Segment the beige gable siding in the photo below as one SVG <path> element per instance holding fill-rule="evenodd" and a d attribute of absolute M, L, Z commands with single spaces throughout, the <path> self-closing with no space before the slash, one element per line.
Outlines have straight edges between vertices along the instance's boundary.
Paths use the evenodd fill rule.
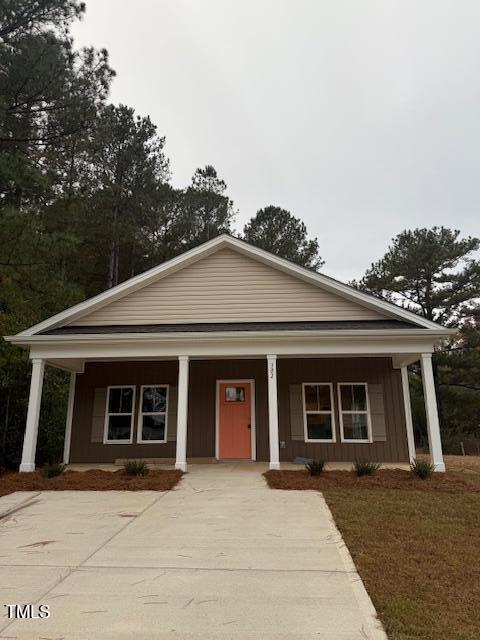
<path fill-rule="evenodd" d="M 202 322 L 293 321 L 308 320 L 357 320 L 380 319 L 385 316 L 366 308 L 229 249 L 223 249 L 199 261 L 103 307 L 71 323 L 77 325 L 146 324 Z"/>

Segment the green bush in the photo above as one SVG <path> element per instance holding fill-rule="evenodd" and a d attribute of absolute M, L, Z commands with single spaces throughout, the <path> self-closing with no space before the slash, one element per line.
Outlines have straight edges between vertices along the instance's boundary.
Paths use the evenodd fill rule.
<path fill-rule="evenodd" d="M 52 478 L 63 474 L 66 468 L 66 465 L 59 463 L 54 463 L 52 464 L 46 464 L 43 466 L 41 471 L 43 476 L 47 478 Z"/>
<path fill-rule="evenodd" d="M 379 463 L 369 462 L 356 461 L 354 464 L 354 470 L 358 476 L 372 475 L 376 473 L 381 466 Z"/>
<path fill-rule="evenodd" d="M 127 461 L 124 466 L 125 473 L 130 476 L 143 476 L 147 475 L 149 471 L 147 463 L 143 461 Z"/>
<path fill-rule="evenodd" d="M 425 461 L 416 460 L 410 464 L 411 471 L 421 479 L 426 479 L 431 476 L 435 469 L 435 465 Z"/>
<path fill-rule="evenodd" d="M 322 472 L 326 463 L 322 460 L 312 460 L 312 461 L 306 464 L 305 467 L 308 471 L 311 476 L 319 476 Z"/>

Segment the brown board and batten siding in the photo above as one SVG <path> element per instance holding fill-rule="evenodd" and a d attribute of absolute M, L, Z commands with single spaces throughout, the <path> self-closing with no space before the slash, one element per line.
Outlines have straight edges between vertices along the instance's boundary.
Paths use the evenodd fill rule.
<path fill-rule="evenodd" d="M 70 462 L 86 463 L 113 462 L 117 459 L 128 458 L 175 458 L 176 442 L 170 439 L 167 426 L 168 441 L 164 443 L 140 444 L 136 442 L 137 436 L 138 409 L 140 398 L 140 385 L 166 384 L 175 389 L 178 383 L 178 362 L 174 360 L 157 362 L 120 362 L 86 363 L 84 374 L 77 374 L 72 423 Z M 132 444 L 103 444 L 103 430 L 101 429 L 105 414 L 105 403 L 103 408 L 96 406 L 95 397 L 103 396 L 106 402 L 106 387 L 115 385 L 136 386 Z"/>
<path fill-rule="evenodd" d="M 176 441 L 169 441 L 161 444 L 136 443 L 140 385 L 168 384 L 176 388 L 178 380 L 178 365 L 176 361 L 149 362 L 87 363 L 84 374 L 77 374 L 77 379 L 73 414 L 70 462 L 113 462 L 117 459 L 134 458 L 176 458 Z M 264 360 L 243 360 L 191 361 L 189 376 L 189 400 L 187 446 L 187 456 L 197 458 L 215 458 L 216 379 L 254 379 L 256 388 L 256 437 L 257 459 L 268 460 L 268 412 L 266 402 L 266 364 Z M 102 398 L 106 399 L 106 388 L 113 385 L 136 386 L 135 412 L 132 444 L 103 444 L 103 438 L 92 437 L 96 423 L 102 423 L 95 405 L 96 390 L 105 390 Z"/>
<path fill-rule="evenodd" d="M 291 461 L 298 456 L 336 461 L 352 461 L 356 459 L 389 462 L 408 461 L 408 453 L 400 371 L 393 369 L 390 358 L 305 358 L 305 359 L 278 359 L 279 440 L 285 444 L 280 449 L 280 460 Z M 73 414 L 70 462 L 113 462 L 119 458 L 175 458 L 176 442 L 172 440 L 162 444 L 136 444 L 140 385 L 167 384 L 173 388 L 177 387 L 178 365 L 176 361 L 151 362 L 87 363 L 83 375 L 78 373 Z M 187 454 L 189 458 L 215 458 L 216 381 L 220 379 L 255 379 L 256 437 L 257 460 L 269 461 L 266 360 L 252 359 L 222 360 L 194 360 L 190 361 Z M 376 392 L 383 394 L 381 409 L 384 415 L 385 438 L 369 443 L 340 443 L 337 386 L 338 382 L 367 382 Z M 292 438 L 290 400 L 292 387 L 297 387 L 303 382 L 330 382 L 334 384 L 335 443 L 308 443 Z M 95 392 L 111 385 L 135 385 L 137 393 L 132 444 L 104 444 L 100 438 L 94 436 L 96 422 L 102 423 L 101 412 L 95 406 Z"/>
<path fill-rule="evenodd" d="M 350 462 L 356 460 L 364 460 L 384 462 L 408 462 L 408 450 L 400 370 L 393 369 L 390 358 L 364 358 L 278 359 L 278 374 L 279 440 L 285 446 L 280 448 L 280 460 L 290 461 L 297 457 L 301 457 Z M 290 415 L 290 388 L 303 382 L 330 382 L 334 384 L 334 408 L 336 443 L 307 443 L 301 440 L 292 439 Z M 373 386 L 376 392 L 383 391 L 383 404 L 385 431 L 384 440 L 378 440 L 371 443 L 342 443 L 340 439 L 340 429 L 337 385 L 341 382 L 354 383 L 365 382 Z"/>

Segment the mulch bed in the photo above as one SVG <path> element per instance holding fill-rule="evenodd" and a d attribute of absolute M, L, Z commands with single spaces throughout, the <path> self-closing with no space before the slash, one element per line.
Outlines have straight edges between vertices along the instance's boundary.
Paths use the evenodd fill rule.
<path fill-rule="evenodd" d="M 42 491 L 49 490 L 58 491 L 67 490 L 84 491 L 88 490 L 99 491 L 115 490 L 122 491 L 137 491 L 146 490 L 163 491 L 172 489 L 179 481 L 184 473 L 178 470 L 150 470 L 146 476 L 128 476 L 123 469 L 113 472 L 101 470 L 75 471 L 66 471 L 61 475 L 51 478 L 45 478 L 40 471 L 29 473 L 6 473 L 0 476 L 0 496 L 17 491 Z"/>
<path fill-rule="evenodd" d="M 318 476 L 310 476 L 308 472 L 304 470 L 267 471 L 264 475 L 270 488 L 286 490 L 323 490 L 348 488 L 365 490 L 403 490 L 451 493 L 480 493 L 480 485 L 472 479 L 452 473 L 438 473 L 425 480 L 419 478 L 409 471 L 389 469 L 377 471 L 374 475 L 358 477 L 353 471 L 327 471 Z"/>

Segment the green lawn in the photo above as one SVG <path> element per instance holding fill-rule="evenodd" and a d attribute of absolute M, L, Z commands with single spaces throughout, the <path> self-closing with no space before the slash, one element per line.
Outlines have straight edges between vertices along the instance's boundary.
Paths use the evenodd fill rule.
<path fill-rule="evenodd" d="M 326 477 L 321 489 L 381 619 L 391 640 L 480 640 L 480 458 L 455 459 L 446 457 L 447 473 L 441 478 L 422 481 L 418 491 L 410 484 L 404 489 L 398 487 L 399 481 L 392 482 L 392 489 L 385 478 L 380 482 L 353 483 L 350 473 L 343 488 L 338 478 L 334 482 Z M 451 482 L 451 493 L 447 488 Z"/>

